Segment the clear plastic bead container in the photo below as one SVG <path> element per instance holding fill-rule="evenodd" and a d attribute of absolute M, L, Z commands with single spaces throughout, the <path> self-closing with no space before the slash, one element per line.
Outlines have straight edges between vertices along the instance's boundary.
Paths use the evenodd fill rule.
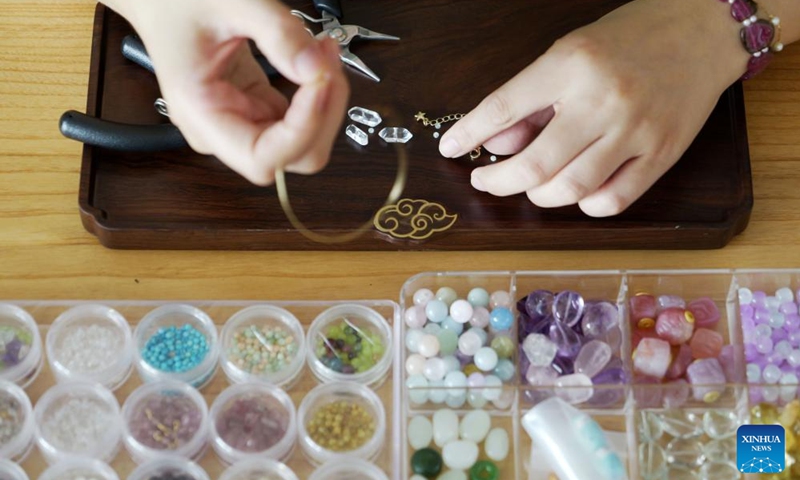
<path fill-rule="evenodd" d="M 22 468 L 16 463 L 9 460 L 0 459 L 0 479 L 7 480 L 29 480 L 28 476 Z"/>
<path fill-rule="evenodd" d="M 220 364 L 225 374 L 232 383 L 262 381 L 286 388 L 291 387 L 297 380 L 302 372 L 306 355 L 306 341 L 303 326 L 294 314 L 285 309 L 271 305 L 256 305 L 237 312 L 226 322 L 221 334 L 221 343 Z M 250 350 L 250 360 L 245 358 L 246 349 Z M 258 359 L 252 359 L 253 354 L 258 355 Z"/>
<path fill-rule="evenodd" d="M 386 440 L 386 412 L 380 399 L 369 387 L 353 382 L 335 382 L 317 386 L 305 396 L 298 410 L 298 437 L 302 451 L 313 464 L 319 465 L 341 456 L 346 455 L 366 460 L 373 460 L 380 452 Z M 339 405 L 349 408 L 356 407 L 367 416 L 365 441 L 351 449 L 343 448 L 332 449 L 320 444 L 319 437 L 315 438 L 315 424 L 321 423 L 323 415 L 330 416 L 329 409 Z M 336 438 L 347 440 L 343 433 Z M 368 434 L 371 428 L 372 434 Z"/>
<path fill-rule="evenodd" d="M 205 470 L 195 463 L 181 458 L 159 458 L 139 465 L 127 478 L 127 480 L 149 480 L 175 478 L 183 480 L 211 480 Z"/>
<path fill-rule="evenodd" d="M 85 382 L 56 383 L 38 401 L 34 409 L 34 415 L 36 423 L 36 442 L 47 463 L 54 464 L 77 456 L 111 462 L 119 451 L 123 430 L 119 404 L 111 391 L 96 383 Z"/>
<path fill-rule="evenodd" d="M 126 449 L 136 463 L 141 463 L 150 459 L 168 456 L 172 456 L 195 460 L 201 457 L 206 449 L 209 429 L 208 410 L 205 400 L 196 389 L 185 383 L 174 380 L 163 380 L 144 384 L 131 393 L 123 405 L 122 414 L 124 425 L 124 441 Z"/>
<path fill-rule="evenodd" d="M 322 382 L 355 382 L 377 388 L 385 380 L 393 358 L 393 338 L 391 326 L 382 315 L 373 309 L 357 304 L 344 304 L 327 309 L 316 318 L 309 329 L 307 335 L 308 365 L 316 377 Z M 373 353 L 370 367 L 361 371 L 350 363 L 359 361 L 359 355 L 363 354 L 364 349 L 383 351 L 380 355 Z M 332 338 L 343 336 L 347 339 Z"/>
<path fill-rule="evenodd" d="M 74 457 L 55 464 L 51 466 L 38 477 L 39 480 L 83 480 L 87 479 L 96 480 L 119 480 L 119 476 L 109 465 L 98 460 L 76 457 Z"/>
<path fill-rule="evenodd" d="M 289 467 L 282 463 L 273 460 L 265 459 L 252 459 L 239 462 L 230 467 L 223 472 L 219 480 L 299 480 L 297 476 Z"/>
<path fill-rule="evenodd" d="M 8 381 L 0 380 L 0 405 L 4 410 L 9 409 L 0 418 L 4 420 L 0 424 L 0 459 L 9 459 L 20 463 L 27 457 L 34 443 L 35 425 L 34 416 L 31 403 L 25 391 L 17 385 Z"/>
<path fill-rule="evenodd" d="M 386 473 L 372 463 L 366 462 L 358 458 L 342 457 L 323 465 L 314 472 L 309 478 L 309 480 L 389 480 Z"/>
<path fill-rule="evenodd" d="M 212 319 L 203 311 L 193 306 L 186 304 L 170 304 L 159 307 L 145 315 L 137 326 L 134 332 L 135 356 L 136 367 L 141 378 L 146 382 L 161 380 L 176 380 L 185 382 L 197 388 L 202 388 L 211 380 L 216 370 L 219 354 L 219 346 L 217 329 Z M 185 328 L 190 326 L 200 332 L 206 339 L 207 351 L 201 361 L 193 367 L 184 371 L 165 371 L 150 363 L 143 357 L 149 341 L 163 329 L 171 328 Z"/>
<path fill-rule="evenodd" d="M 40 371 L 44 361 L 41 337 L 36 321 L 27 311 L 15 305 L 0 302 L 0 380 L 6 380 L 14 382 L 25 388 L 33 382 Z M 10 364 L 9 358 L 14 358 Z"/>
<path fill-rule="evenodd" d="M 49 365 L 57 381 L 85 381 L 96 382 L 112 390 L 119 388 L 128 378 L 133 368 L 133 346 L 131 330 L 126 318 L 112 308 L 97 304 L 76 306 L 62 313 L 52 324 L 46 336 L 45 343 Z"/>
<path fill-rule="evenodd" d="M 233 464 L 246 460 L 264 458 L 284 461 L 293 451 L 297 435 L 296 418 L 296 410 L 290 397 L 282 389 L 263 383 L 246 383 L 232 386 L 221 392 L 214 401 L 210 410 L 211 441 L 214 450 L 223 461 L 229 464 Z M 264 448 L 251 444 L 257 441 L 264 442 Z"/>

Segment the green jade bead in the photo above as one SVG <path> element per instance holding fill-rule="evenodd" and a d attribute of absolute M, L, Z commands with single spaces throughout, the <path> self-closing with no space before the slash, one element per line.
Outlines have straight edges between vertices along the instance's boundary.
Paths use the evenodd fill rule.
<path fill-rule="evenodd" d="M 429 448 L 424 448 L 417 451 L 412 455 L 411 462 L 412 471 L 416 474 L 421 475 L 427 478 L 435 478 L 441 471 L 443 463 L 442 457 L 436 450 Z"/>
<path fill-rule="evenodd" d="M 506 359 L 511 358 L 514 352 L 515 347 L 515 343 L 507 336 L 501 335 L 494 338 L 490 344 L 491 348 L 495 351 L 500 359 Z"/>
<path fill-rule="evenodd" d="M 499 469 L 493 462 L 486 460 L 476 462 L 470 470 L 470 480 L 495 480 L 499 479 Z"/>
<path fill-rule="evenodd" d="M 458 344 L 458 335 L 454 331 L 447 329 L 442 329 L 436 336 L 439 341 L 440 347 L 440 355 L 447 356 L 455 354 Z"/>

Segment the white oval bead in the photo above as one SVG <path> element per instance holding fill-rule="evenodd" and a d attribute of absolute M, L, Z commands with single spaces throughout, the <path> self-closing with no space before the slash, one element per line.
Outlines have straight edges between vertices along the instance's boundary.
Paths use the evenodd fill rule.
<path fill-rule="evenodd" d="M 433 436 L 434 442 L 437 446 L 442 447 L 446 444 L 458 439 L 459 422 L 457 414 L 453 410 L 447 409 L 439 409 L 433 416 Z"/>
<path fill-rule="evenodd" d="M 416 416 L 409 421 L 408 430 L 408 437 L 410 445 L 416 450 L 428 447 L 432 441 L 433 435 L 433 427 L 431 422 L 426 416 Z"/>
<path fill-rule="evenodd" d="M 456 470 L 466 470 L 472 467 L 478 459 L 479 451 L 477 444 L 474 442 L 463 440 L 458 440 L 447 443 L 443 448 L 442 455 L 444 463 L 447 467 Z"/>
<path fill-rule="evenodd" d="M 461 439 L 479 443 L 485 439 L 491 427 L 491 418 L 487 412 L 483 410 L 475 410 L 468 413 L 462 418 L 459 429 Z"/>
<path fill-rule="evenodd" d="M 467 474 L 465 472 L 457 470 L 449 470 L 437 477 L 437 480 L 468 480 Z"/>
<path fill-rule="evenodd" d="M 508 455 L 510 447 L 509 436 L 505 429 L 499 428 L 494 428 L 489 432 L 484 446 L 487 457 L 496 462 L 500 462 L 506 459 Z"/>

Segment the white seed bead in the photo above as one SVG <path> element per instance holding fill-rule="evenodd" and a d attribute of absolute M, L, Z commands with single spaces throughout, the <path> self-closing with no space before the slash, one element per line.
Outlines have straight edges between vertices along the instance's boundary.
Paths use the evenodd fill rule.
<path fill-rule="evenodd" d="M 784 46 L 782 43 L 778 42 L 773 46 L 774 51 L 779 52 L 783 50 Z"/>
<path fill-rule="evenodd" d="M 771 21 L 776 26 L 780 24 L 780 18 L 778 17 L 773 17 Z"/>
<path fill-rule="evenodd" d="M 750 18 L 751 23 L 755 23 L 758 19 L 757 15 L 753 14 Z"/>
<path fill-rule="evenodd" d="M 112 419 L 112 413 L 102 404 L 89 398 L 70 398 L 57 407 L 50 409 L 49 416 L 45 418 L 41 427 L 43 432 L 49 443 L 60 450 L 65 450 L 77 454 L 85 454 L 97 448 Z"/>
<path fill-rule="evenodd" d="M 746 27 L 747 27 L 751 25 L 751 22 L 749 18 L 747 19 L 746 19 L 741 23 Z"/>
<path fill-rule="evenodd" d="M 490 161 L 492 162 L 496 162 L 497 161 L 497 157 L 493 155 L 490 157 Z"/>
<path fill-rule="evenodd" d="M 438 139 L 440 136 L 439 132 L 434 132 L 433 134 L 433 138 L 434 138 Z"/>
<path fill-rule="evenodd" d="M 91 325 L 87 327 L 83 326 L 72 328 L 62 337 L 61 346 L 56 352 L 57 360 L 70 371 L 77 373 L 90 373 L 99 371 L 114 364 L 123 348 L 124 342 L 122 332 L 115 327 L 96 325 Z"/>

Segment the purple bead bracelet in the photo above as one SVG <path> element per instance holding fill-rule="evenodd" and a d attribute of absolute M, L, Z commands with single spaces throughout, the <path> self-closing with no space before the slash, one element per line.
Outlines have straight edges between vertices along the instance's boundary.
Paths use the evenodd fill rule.
<path fill-rule="evenodd" d="M 745 74 L 742 76 L 742 80 L 750 79 L 763 71 L 769 63 L 773 57 L 771 50 L 776 52 L 782 50 L 783 46 L 779 39 L 776 42 L 776 26 L 778 38 L 780 34 L 780 21 L 778 17 L 762 18 L 757 17 L 758 5 L 754 0 L 718 0 L 731 5 L 731 16 L 742 25 L 740 32 L 740 39 L 745 50 L 751 54 Z"/>

